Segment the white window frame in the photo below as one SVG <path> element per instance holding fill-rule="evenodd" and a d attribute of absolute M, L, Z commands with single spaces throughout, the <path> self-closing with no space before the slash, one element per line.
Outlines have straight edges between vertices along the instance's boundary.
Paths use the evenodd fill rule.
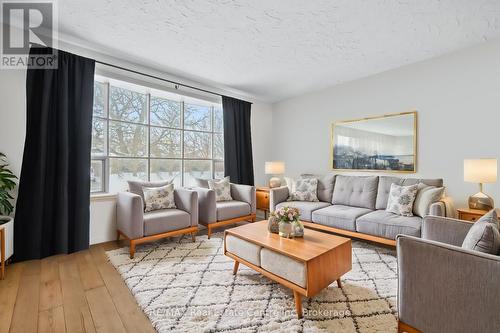
<path fill-rule="evenodd" d="M 184 172 L 185 161 L 210 161 L 211 171 L 211 177 L 215 179 L 215 163 L 224 163 L 224 159 L 214 158 L 214 141 L 215 135 L 223 135 L 223 131 L 215 131 L 215 103 L 210 102 L 211 122 L 210 127 L 210 131 L 188 129 L 184 128 L 184 117 L 186 104 L 197 105 L 196 102 L 188 103 L 182 100 L 183 94 L 177 94 L 181 99 L 179 103 L 181 107 L 180 122 L 181 123 L 179 128 L 151 124 L 151 96 L 169 100 L 168 97 L 164 97 L 148 92 L 143 92 L 132 89 L 134 88 L 123 87 L 119 85 L 112 85 L 104 76 L 103 79 L 95 77 L 93 81 L 105 84 L 105 89 L 104 116 L 95 116 L 93 113 L 93 119 L 103 120 L 105 123 L 104 154 L 100 155 L 96 154 L 91 154 L 91 161 L 102 161 L 102 186 L 100 191 L 91 191 L 91 195 L 110 194 L 109 182 L 110 178 L 110 159 L 117 158 L 146 160 L 147 166 L 147 181 L 151 181 L 151 160 L 172 160 L 181 162 L 181 168 L 180 172 L 181 182 L 181 186 L 185 186 Z M 120 157 L 110 155 L 110 122 L 132 124 L 146 127 L 147 133 L 147 156 L 133 157 L 128 156 Z M 111 86 L 125 89 L 146 95 L 146 111 L 147 123 L 143 123 L 112 119 L 110 117 L 110 92 Z M 180 157 L 152 157 L 150 146 L 151 128 L 156 128 L 176 130 L 180 131 L 181 135 L 181 153 Z M 210 134 L 211 140 L 211 150 L 209 158 L 193 158 L 185 157 L 184 136 L 185 132 L 193 132 Z M 144 86 L 147 91 L 149 87 Z M 220 107 L 222 111 L 221 103 Z"/>

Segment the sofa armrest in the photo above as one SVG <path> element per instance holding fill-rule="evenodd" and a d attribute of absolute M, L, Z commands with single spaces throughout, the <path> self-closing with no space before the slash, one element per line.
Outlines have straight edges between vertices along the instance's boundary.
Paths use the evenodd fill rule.
<path fill-rule="evenodd" d="M 398 302 L 399 320 L 423 332 L 429 333 L 446 332 L 462 333 L 469 332 L 497 332 L 500 325 L 500 317 L 497 312 L 500 307 L 500 289 L 496 277 L 500 276 L 500 257 L 464 249 L 454 246 L 408 236 L 399 235 L 397 239 L 398 267 Z"/>
<path fill-rule="evenodd" d="M 428 215 L 423 219 L 422 230 L 422 238 L 425 239 L 445 243 L 450 245 L 461 246 L 466 235 L 472 225 L 472 223 L 460 220 L 449 218 Z"/>
<path fill-rule="evenodd" d="M 175 189 L 174 194 L 174 198 L 176 207 L 181 210 L 185 211 L 190 214 L 191 222 L 191 226 L 198 226 L 198 194 L 196 191 L 179 188 L 180 189 Z"/>
<path fill-rule="evenodd" d="M 431 205 L 429 209 L 429 215 L 434 216 L 445 217 L 446 215 L 446 207 L 444 202 L 439 201 L 432 204 Z"/>
<path fill-rule="evenodd" d="M 140 195 L 135 194 L 128 192 L 119 192 L 117 195 L 117 226 L 120 231 L 125 234 L 128 238 L 133 239 L 144 237 L 143 201 Z"/>
<path fill-rule="evenodd" d="M 216 208 L 216 199 L 215 192 L 209 189 L 198 187 L 192 189 L 197 192 L 198 196 L 198 214 L 199 220 L 202 224 L 206 224 L 213 223 L 217 221 Z"/>
<path fill-rule="evenodd" d="M 248 203 L 251 207 L 251 213 L 254 214 L 256 213 L 256 191 L 255 186 L 236 184 L 231 183 L 230 185 L 231 195 L 234 200 L 242 201 Z"/>
<path fill-rule="evenodd" d="M 287 200 L 289 196 L 289 191 L 287 186 L 281 186 L 283 187 L 279 187 L 270 189 L 270 211 L 272 212 L 276 209 L 276 205 Z"/>

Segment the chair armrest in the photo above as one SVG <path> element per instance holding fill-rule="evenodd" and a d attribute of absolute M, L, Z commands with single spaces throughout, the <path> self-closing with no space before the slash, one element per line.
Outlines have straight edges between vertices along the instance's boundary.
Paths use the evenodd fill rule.
<path fill-rule="evenodd" d="M 215 192 L 212 190 L 199 187 L 196 187 L 192 189 L 197 192 L 198 196 L 198 214 L 199 220 L 202 224 L 206 224 L 213 223 L 217 221 L 216 208 L 216 199 Z"/>
<path fill-rule="evenodd" d="M 467 250 L 454 246 L 408 236 L 398 235 L 397 240 L 398 266 L 398 302 L 399 320 L 423 332 L 429 333 L 446 332 L 462 333 L 469 332 L 497 332 L 500 325 L 500 317 L 497 312 L 500 307 L 500 289 L 496 277 L 500 276 L 500 260 L 498 256 Z"/>
<path fill-rule="evenodd" d="M 448 244 L 450 245 L 461 246 L 466 235 L 472 225 L 472 223 L 460 220 L 449 218 L 428 215 L 423 219 L 422 230 L 422 238 L 424 239 L 436 241 Z"/>
<path fill-rule="evenodd" d="M 190 214 L 191 222 L 191 226 L 198 226 L 198 192 L 181 188 L 174 190 L 174 198 L 176 207 L 181 210 L 185 211 Z"/>
<path fill-rule="evenodd" d="M 236 184 L 231 183 L 230 185 L 231 195 L 234 200 L 242 201 L 248 203 L 251 207 L 251 213 L 254 214 L 256 213 L 256 191 L 255 186 Z"/>
<path fill-rule="evenodd" d="M 289 196 L 289 191 L 287 186 L 281 186 L 283 187 L 274 188 L 270 189 L 270 211 L 272 212 L 276 209 L 276 205 L 287 200 Z"/>
<path fill-rule="evenodd" d="M 144 237 L 143 201 L 140 195 L 135 194 L 128 192 L 119 192 L 117 195 L 117 226 L 120 231 L 125 234 L 128 238 L 133 239 Z"/>

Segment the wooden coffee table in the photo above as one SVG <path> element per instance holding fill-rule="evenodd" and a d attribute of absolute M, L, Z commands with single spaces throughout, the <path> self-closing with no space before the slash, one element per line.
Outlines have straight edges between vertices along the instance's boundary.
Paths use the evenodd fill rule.
<path fill-rule="evenodd" d="M 253 269 L 267 277 L 293 290 L 296 309 L 298 317 L 302 318 L 302 309 L 301 296 L 312 297 L 335 281 L 341 287 L 340 277 L 352 269 L 352 247 L 350 239 L 305 228 L 305 233 L 303 238 L 288 239 L 280 237 L 278 234 L 268 233 L 266 220 L 226 230 L 224 236 L 224 254 L 235 260 L 233 274 L 236 274 L 240 263 Z"/>

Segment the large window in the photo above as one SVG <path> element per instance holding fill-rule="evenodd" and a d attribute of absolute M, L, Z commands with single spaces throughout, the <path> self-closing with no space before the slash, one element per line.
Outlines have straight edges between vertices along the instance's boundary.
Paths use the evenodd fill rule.
<path fill-rule="evenodd" d="M 127 188 L 127 180 L 148 180 L 153 181 L 173 179 L 176 187 L 194 185 L 194 178 L 219 178 L 224 176 L 224 156 L 222 108 L 220 104 L 162 91 L 97 77 L 94 83 L 93 129 L 92 134 L 91 192 L 118 192 Z"/>

